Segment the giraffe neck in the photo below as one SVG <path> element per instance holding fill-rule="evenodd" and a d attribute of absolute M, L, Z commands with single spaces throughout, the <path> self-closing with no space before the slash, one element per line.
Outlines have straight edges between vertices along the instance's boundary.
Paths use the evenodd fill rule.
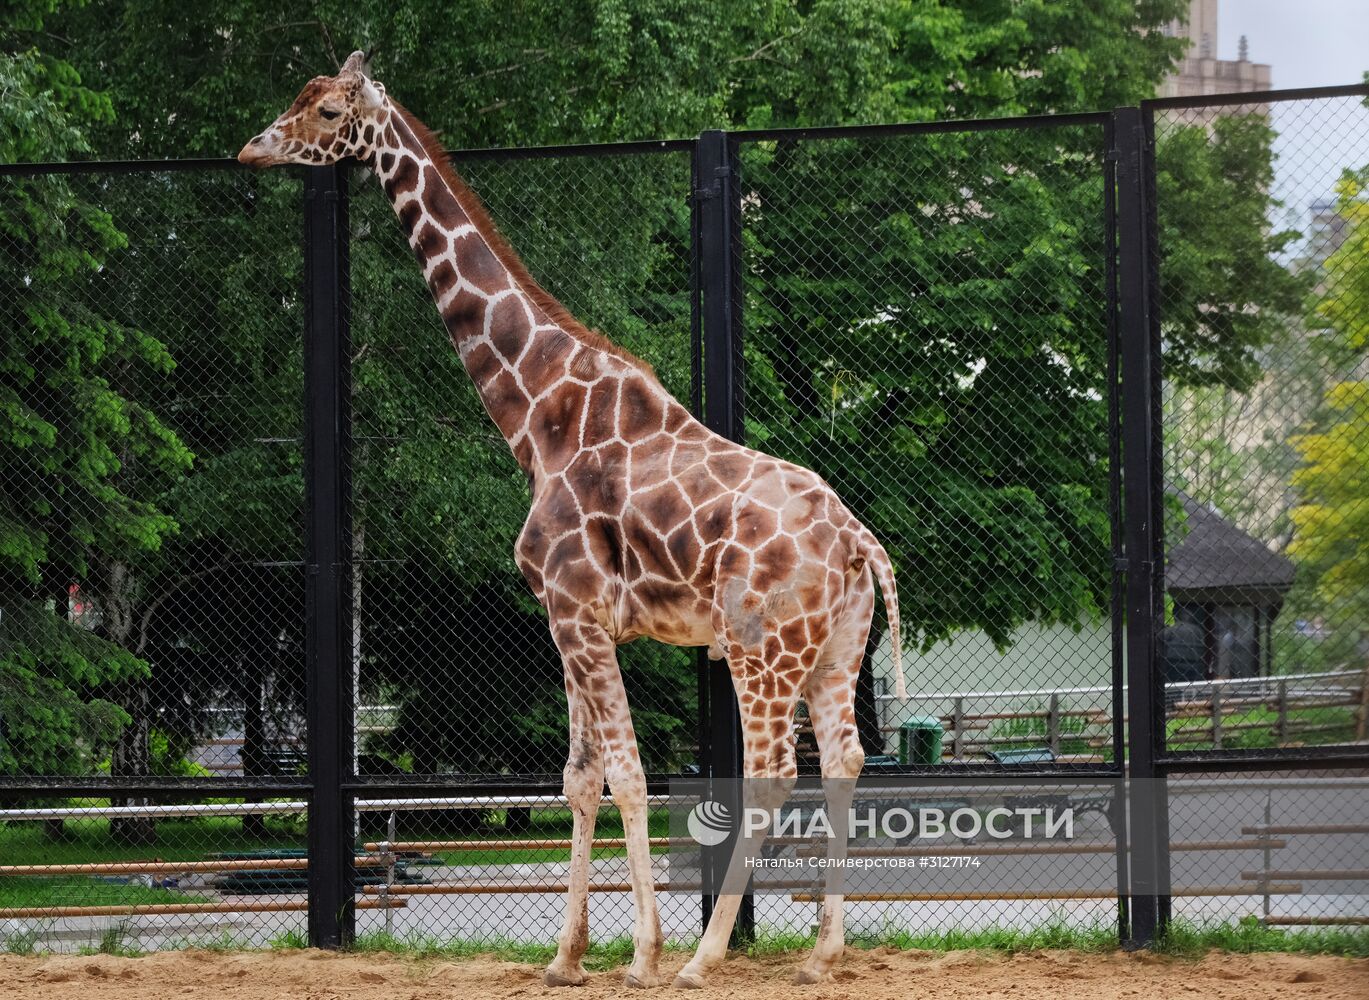
<path fill-rule="evenodd" d="M 563 383 L 595 366 L 598 346 L 577 335 L 581 329 L 550 296 L 537 286 L 489 221 L 474 194 L 455 175 L 423 126 L 388 99 L 376 128 L 375 140 L 364 162 L 374 169 L 404 228 L 449 335 L 485 406 L 531 483 L 538 476 L 546 448 L 538 438 L 549 429 L 534 426 L 529 414 Z"/>

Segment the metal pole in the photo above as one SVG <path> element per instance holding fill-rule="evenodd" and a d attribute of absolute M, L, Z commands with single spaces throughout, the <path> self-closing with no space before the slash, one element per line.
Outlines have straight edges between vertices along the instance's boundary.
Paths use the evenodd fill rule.
<path fill-rule="evenodd" d="M 1116 121 L 1113 115 L 1104 123 L 1103 198 L 1105 244 L 1105 285 L 1107 348 L 1109 475 L 1109 515 L 1113 568 L 1110 591 L 1111 697 L 1113 763 L 1121 777 L 1115 784 L 1110 821 L 1116 845 L 1114 860 L 1117 880 L 1117 915 L 1119 944 L 1130 940 L 1130 851 L 1125 764 L 1126 757 L 1125 706 L 1126 682 L 1124 652 L 1125 622 L 1125 554 L 1123 536 L 1121 456 L 1119 291 L 1118 286 L 1117 168 Z"/>
<path fill-rule="evenodd" d="M 1150 367 L 1150 494 L 1153 531 L 1150 538 L 1152 607 L 1160 617 L 1153 627 L 1150 694 L 1152 701 L 1152 745 L 1159 756 L 1167 750 L 1167 697 L 1162 665 L 1165 661 L 1164 641 L 1165 573 L 1165 487 L 1163 387 L 1162 383 L 1163 361 L 1161 323 L 1160 252 L 1154 109 L 1144 108 L 1140 116 L 1143 136 L 1140 162 L 1144 184 L 1145 206 L 1144 224 L 1148 265 L 1147 273 Z M 1154 801 L 1155 846 L 1157 851 L 1158 931 L 1163 935 L 1171 917 L 1170 813 L 1166 772 L 1161 765 L 1155 767 Z"/>
<path fill-rule="evenodd" d="M 308 818 L 309 880 L 308 940 L 312 947 L 339 948 L 354 936 L 353 803 L 345 784 L 350 778 L 354 734 L 348 553 L 350 542 L 350 341 L 347 323 L 349 289 L 346 175 L 339 165 L 307 169 L 305 185 L 305 257 L 306 329 L 304 354 L 307 409 L 305 452 L 307 542 L 306 573 L 306 661 L 308 696 L 308 762 L 312 782 Z"/>
<path fill-rule="evenodd" d="M 740 443 L 743 437 L 742 298 L 740 255 L 740 191 L 738 187 L 736 145 L 725 132 L 714 130 L 702 133 L 696 146 L 694 206 L 698 221 L 699 284 L 702 299 L 704 423 L 717 434 Z M 723 794 L 721 799 L 735 817 L 741 814 L 742 745 L 740 719 L 729 673 L 721 663 L 708 667 L 707 688 L 709 714 L 704 726 L 701 771 Z M 731 839 L 704 856 L 713 877 L 704 881 L 720 886 L 733 845 Z M 734 942 L 749 940 L 754 934 L 754 905 L 749 895 L 742 903 L 733 934 Z M 711 916 L 714 900 L 705 892 L 702 902 L 704 924 Z"/>
<path fill-rule="evenodd" d="M 1155 764 L 1164 714 L 1157 711 L 1158 677 L 1156 670 L 1156 543 L 1161 527 L 1157 519 L 1156 476 L 1153 425 L 1155 418 L 1152 318 L 1149 163 L 1143 114 L 1140 108 L 1122 108 L 1115 111 L 1114 150 L 1117 165 L 1118 257 L 1122 384 L 1123 506 L 1124 519 L 1126 636 L 1128 687 L 1127 770 L 1130 790 L 1131 850 L 1128 944 L 1134 947 L 1151 945 L 1162 931 L 1162 890 L 1168 883 L 1168 854 L 1163 842 L 1167 826 L 1160 815 L 1168 806 L 1160 792 L 1161 776 Z"/>

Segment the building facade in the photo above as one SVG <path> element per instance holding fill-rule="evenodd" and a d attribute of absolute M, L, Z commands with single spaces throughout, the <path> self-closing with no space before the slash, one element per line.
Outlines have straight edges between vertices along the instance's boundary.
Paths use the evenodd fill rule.
<path fill-rule="evenodd" d="M 1191 0 L 1187 22 L 1176 19 L 1164 27 L 1164 33 L 1172 37 L 1188 38 L 1190 45 L 1186 55 L 1174 72 L 1161 83 L 1157 97 L 1193 96 L 1268 90 L 1272 88 L 1270 65 L 1250 61 L 1247 39 L 1242 35 L 1236 60 L 1218 58 L 1218 16 L 1219 0 Z"/>

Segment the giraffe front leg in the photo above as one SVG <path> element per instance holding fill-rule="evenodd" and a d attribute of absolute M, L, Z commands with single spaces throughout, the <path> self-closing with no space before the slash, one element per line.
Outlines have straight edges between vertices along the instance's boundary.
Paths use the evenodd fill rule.
<path fill-rule="evenodd" d="M 604 782 L 604 757 L 596 734 L 590 729 L 588 713 L 575 695 L 570 695 L 571 749 L 563 775 L 563 789 L 573 815 L 573 828 L 564 924 L 558 939 L 558 953 L 546 970 L 544 979 L 547 986 L 580 986 L 588 979 L 581 960 L 588 945 L 588 889 L 592 842 Z"/>
<path fill-rule="evenodd" d="M 652 876 L 647 825 L 646 785 L 614 643 L 590 616 L 553 618 L 552 633 L 563 656 L 573 723 L 572 751 L 566 771 L 566 794 L 573 807 L 575 822 L 565 924 L 556 958 L 546 972 L 548 985 L 579 985 L 586 977 L 580 961 L 588 944 L 587 911 L 590 860 L 594 823 L 606 776 L 623 821 L 635 910 L 634 933 L 634 959 L 625 979 L 627 986 L 650 986 L 658 983 L 662 939 Z M 586 753 L 576 754 L 576 739 L 586 747 Z"/>
<path fill-rule="evenodd" d="M 660 981 L 659 964 L 662 948 L 662 940 L 649 847 L 647 791 L 645 777 L 632 733 L 630 720 L 625 720 L 629 737 L 621 746 L 611 745 L 607 752 L 609 760 L 607 774 L 610 791 L 623 822 L 634 901 L 634 958 L 625 978 L 625 985 L 636 989 L 658 985 Z"/>

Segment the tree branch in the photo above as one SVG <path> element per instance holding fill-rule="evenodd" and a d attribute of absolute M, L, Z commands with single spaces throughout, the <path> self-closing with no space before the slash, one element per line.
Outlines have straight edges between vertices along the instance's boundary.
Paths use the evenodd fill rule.
<path fill-rule="evenodd" d="M 768 54 L 769 50 L 781 43 L 802 34 L 803 29 L 803 25 L 764 44 L 746 56 L 737 56 L 728 60 L 729 64 L 757 61 L 763 59 L 775 62 Z"/>
<path fill-rule="evenodd" d="M 223 563 L 189 573 L 181 577 L 149 603 L 141 619 L 138 643 L 133 651 L 135 655 L 141 656 L 147 644 L 151 619 L 162 604 L 188 584 L 196 580 L 236 565 L 238 563 Z"/>

